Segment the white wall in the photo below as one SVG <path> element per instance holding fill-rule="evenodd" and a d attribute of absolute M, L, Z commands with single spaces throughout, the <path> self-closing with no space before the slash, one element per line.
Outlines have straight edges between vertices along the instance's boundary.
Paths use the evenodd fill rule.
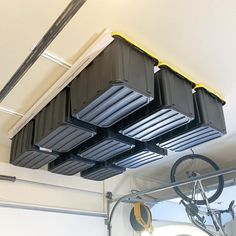
<path fill-rule="evenodd" d="M 0 180 L 0 201 L 19 202 L 19 203 L 34 204 L 54 207 L 78 209 L 78 210 L 93 211 L 104 212 L 103 191 L 103 182 L 96 182 L 85 180 L 78 176 L 66 177 L 68 176 L 56 175 L 44 170 L 32 170 L 25 168 L 16 167 L 12 165 L 4 163 L 0 163 L 0 174 L 5 175 L 16 176 L 17 180 L 15 183 Z"/>
<path fill-rule="evenodd" d="M 50 173 L 44 170 L 33 170 L 17 167 L 4 163 L 0 163 L 0 174 L 5 175 L 16 176 L 17 182 L 0 181 L 0 205 L 8 203 L 39 206 L 45 206 L 54 208 L 63 208 L 75 210 L 106 213 L 106 200 L 104 196 L 107 191 L 112 191 L 115 197 L 121 196 L 130 192 L 133 182 L 131 177 L 122 175 L 115 177 L 103 182 L 96 182 L 83 179 L 78 176 L 69 177 Z M 100 232 L 102 227 L 104 236 L 107 232 L 103 219 L 90 218 L 86 221 L 83 217 L 57 213 L 48 213 L 36 211 L 2 208 L 0 206 L 0 232 L 7 236 L 17 236 L 22 235 L 26 236 L 31 235 L 41 236 L 50 235 L 64 236 L 83 235 L 84 228 L 91 228 L 89 235 L 95 235 L 100 236 L 100 234 L 93 232 Z M 112 236 L 124 235 L 133 236 L 133 231 L 129 224 L 129 214 L 132 206 L 127 204 L 121 204 L 114 215 Z M 59 229 L 54 233 L 53 229 L 57 227 Z M 70 230 L 68 235 L 67 231 L 68 227 Z M 80 229 L 81 224 L 83 227 Z M 57 233 L 59 230 L 60 234 Z"/>
<path fill-rule="evenodd" d="M 4 208 L 0 207 L 0 229 L 1 235 L 8 236 L 44 236 L 48 235 L 53 236 L 94 236 L 102 236 L 106 235 L 106 232 L 103 218 L 83 216 L 66 214 L 58 213 L 53 213 L 37 211 L 25 210 L 18 209 Z"/>

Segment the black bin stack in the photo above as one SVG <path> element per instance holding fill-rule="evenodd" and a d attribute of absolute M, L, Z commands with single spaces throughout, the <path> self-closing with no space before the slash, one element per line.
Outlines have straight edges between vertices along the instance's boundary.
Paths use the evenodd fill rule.
<path fill-rule="evenodd" d="M 172 131 L 160 137 L 156 140 L 159 145 L 164 148 L 174 151 L 178 152 L 186 150 L 201 144 L 220 137 L 226 133 L 225 121 L 222 107 L 223 105 L 221 100 L 207 91 L 206 89 L 202 88 L 198 88 L 194 94 L 195 119 L 188 124 Z"/>
<path fill-rule="evenodd" d="M 145 165 L 163 158 L 166 154 L 167 156 L 167 152 L 166 150 L 155 145 L 154 143 L 150 142 L 149 143 L 145 142 L 136 142 L 136 144 L 134 148 L 111 159 L 110 161 L 118 166 L 124 167 L 127 168 L 137 168 L 141 166 Z"/>
<path fill-rule="evenodd" d="M 105 161 L 119 154 L 131 149 L 135 146 L 135 141 L 124 136 L 120 134 L 116 133 L 109 129 L 103 129 L 99 130 L 97 135 L 91 139 L 77 147 L 73 152 L 82 157 L 90 160 L 97 161 Z"/>
<path fill-rule="evenodd" d="M 61 92 L 45 107 L 42 110 L 35 118 L 35 129 L 34 142 L 37 146 L 64 153 L 69 151 L 80 144 L 92 137 L 96 134 L 96 128 L 91 125 L 76 119 L 71 116 L 70 107 L 70 100 L 69 89 L 67 88 Z"/>
<path fill-rule="evenodd" d="M 73 116 L 80 120 L 93 124 L 100 127 L 109 127 L 136 110 L 147 104 L 153 99 L 154 93 L 153 85 L 154 83 L 154 75 L 153 71 L 154 63 L 152 59 L 145 54 L 131 46 L 123 40 L 117 38 L 99 55 L 95 58 L 93 62 L 78 75 L 71 83 L 71 92 L 72 112 Z"/>
<path fill-rule="evenodd" d="M 50 172 L 65 175 L 74 175 L 78 173 L 95 165 L 95 162 L 84 158 L 82 158 L 76 155 L 70 154 L 61 154 L 56 160 L 50 163 L 49 164 L 48 169 Z"/>
<path fill-rule="evenodd" d="M 141 141 L 149 141 L 165 133 L 191 121 L 194 117 L 194 110 L 193 105 L 192 90 L 193 84 L 189 81 L 176 73 L 167 67 L 162 67 L 155 75 L 155 95 L 154 100 L 144 107 L 135 112 L 120 122 L 117 126 L 122 134 Z"/>
<path fill-rule="evenodd" d="M 35 169 L 41 168 L 43 166 L 54 160 L 58 157 L 58 154 L 51 152 L 43 151 L 33 145 L 34 123 L 33 119 L 20 131 L 13 137 L 11 147 L 10 163 L 17 166 Z"/>
<path fill-rule="evenodd" d="M 117 166 L 113 164 L 108 163 L 104 162 L 106 163 L 100 163 L 88 169 L 81 172 L 81 177 L 92 180 L 101 181 L 112 177 L 123 173 L 125 170 L 125 168 Z"/>

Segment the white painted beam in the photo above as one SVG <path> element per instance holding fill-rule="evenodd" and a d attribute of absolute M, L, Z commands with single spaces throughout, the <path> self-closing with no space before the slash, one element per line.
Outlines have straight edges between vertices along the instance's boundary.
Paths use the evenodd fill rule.
<path fill-rule="evenodd" d="M 88 48 L 77 60 L 54 85 L 35 103 L 17 123 L 10 129 L 8 133 L 10 138 L 11 138 L 18 132 L 44 107 L 62 90 L 85 68 L 89 63 L 93 61 L 96 56 L 100 54 L 114 39 L 110 30 L 106 28 Z"/>
<path fill-rule="evenodd" d="M 67 69 L 69 69 L 73 66 L 71 64 L 67 62 L 63 59 L 58 56 L 55 55 L 50 52 L 45 50 L 41 55 L 43 57 Z M 30 49 L 32 50 L 36 47 L 35 46 Z"/>
<path fill-rule="evenodd" d="M 0 111 L 7 114 L 20 117 L 23 117 L 24 115 L 15 111 L 11 109 L 6 107 L 0 106 Z"/>

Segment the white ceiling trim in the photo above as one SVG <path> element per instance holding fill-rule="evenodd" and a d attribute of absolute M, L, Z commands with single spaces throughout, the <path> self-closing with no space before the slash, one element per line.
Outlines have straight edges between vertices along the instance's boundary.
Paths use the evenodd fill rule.
<path fill-rule="evenodd" d="M 40 56 L 41 56 L 61 66 L 67 69 L 69 69 L 73 66 L 71 64 L 67 62 L 63 59 L 53 54 L 48 51 L 44 51 Z M 30 49 L 32 50 L 36 47 L 34 46 Z"/>
<path fill-rule="evenodd" d="M 83 70 L 89 63 L 93 61 L 95 57 L 101 53 L 114 39 L 112 36 L 112 31 L 106 28 L 96 39 L 87 49 L 77 60 L 70 69 L 66 71 L 62 77 L 41 97 L 12 128 L 8 132 L 10 139 L 16 134 L 44 107 L 60 92 Z"/>
<path fill-rule="evenodd" d="M 6 113 L 10 115 L 21 117 L 25 116 L 24 115 L 24 114 L 19 113 L 10 109 L 10 108 L 0 106 L 0 112 Z"/>

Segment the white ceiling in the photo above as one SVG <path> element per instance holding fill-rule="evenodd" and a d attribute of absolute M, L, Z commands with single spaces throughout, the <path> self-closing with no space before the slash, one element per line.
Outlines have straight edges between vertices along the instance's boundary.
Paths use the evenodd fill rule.
<path fill-rule="evenodd" d="M 225 113 L 228 135 L 220 139 L 201 146 L 195 151 L 208 155 L 219 162 L 223 166 L 232 165 L 234 161 L 234 146 L 236 142 L 236 126 L 235 122 L 236 108 L 235 104 L 236 98 L 235 64 L 236 46 L 236 2 L 232 0 L 223 1 L 201 0 L 197 1 L 191 0 L 150 0 L 146 1 L 136 0 L 88 0 L 85 4 L 49 47 L 47 51 L 72 64 L 77 58 L 88 42 L 92 40 L 96 34 L 101 32 L 105 28 L 120 32 L 132 39 L 138 44 L 158 56 L 160 60 L 168 63 L 197 82 L 202 83 L 219 92 L 226 99 Z M 25 0 L 11 2 L 6 0 L 1 2 L 0 13 L 1 26 L 0 31 L 1 38 L 0 43 L 0 89 L 4 86 L 29 53 L 31 49 L 41 38 L 54 21 L 68 4 L 68 0 L 35 1 Z M 0 106 L 22 114 L 26 112 L 65 71 L 66 69 L 44 58 L 40 58 L 7 97 L 1 102 Z M 156 178 L 166 179 L 168 175 L 163 175 L 176 157 L 172 155 L 160 161 L 135 171 L 135 174 L 147 175 Z M 20 117 L 0 112 L 0 144 L 6 148 L 10 148 L 10 142 L 7 136 L 7 132 L 10 128 Z"/>

